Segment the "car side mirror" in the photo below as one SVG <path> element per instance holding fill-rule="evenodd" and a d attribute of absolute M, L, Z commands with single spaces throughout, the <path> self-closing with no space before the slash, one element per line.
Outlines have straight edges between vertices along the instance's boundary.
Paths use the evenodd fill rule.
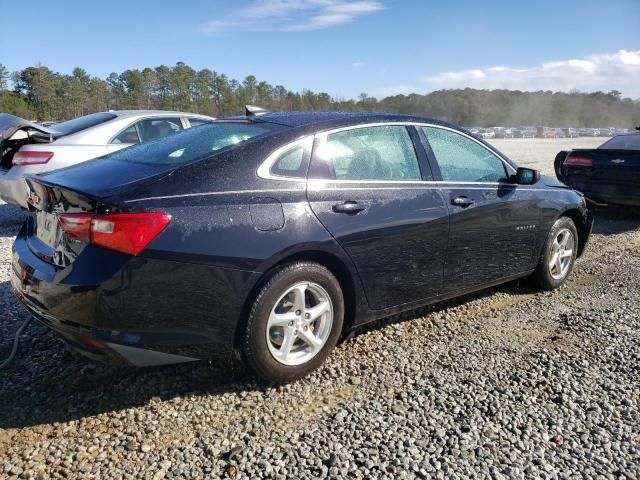
<path fill-rule="evenodd" d="M 515 183 L 523 185 L 532 185 L 538 182 L 541 176 L 539 171 L 534 169 L 519 167 L 514 177 Z"/>

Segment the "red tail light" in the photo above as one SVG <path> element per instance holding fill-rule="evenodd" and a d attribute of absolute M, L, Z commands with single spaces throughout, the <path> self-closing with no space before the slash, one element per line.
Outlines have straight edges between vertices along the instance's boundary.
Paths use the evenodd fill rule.
<path fill-rule="evenodd" d="M 128 213 L 99 215 L 87 213 L 69 214 L 61 214 L 57 217 L 62 227 L 69 236 L 91 244 L 133 255 L 137 255 L 160 233 L 165 229 L 171 220 L 171 216 L 165 213 L 151 212 L 144 212 L 140 213 Z"/>
<path fill-rule="evenodd" d="M 24 165 L 45 164 L 54 156 L 54 152 L 46 151 L 19 151 L 15 153 L 12 161 L 13 165 Z"/>
<path fill-rule="evenodd" d="M 564 166 L 577 167 L 593 167 L 593 162 L 592 158 L 588 157 L 569 154 L 564 161 Z"/>

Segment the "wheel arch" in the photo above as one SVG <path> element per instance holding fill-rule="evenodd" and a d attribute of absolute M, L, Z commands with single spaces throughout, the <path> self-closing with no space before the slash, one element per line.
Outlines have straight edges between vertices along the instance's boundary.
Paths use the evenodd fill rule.
<path fill-rule="evenodd" d="M 578 234 L 578 248 L 577 257 L 581 256 L 585 249 L 591 232 L 592 222 L 588 210 L 582 211 L 577 208 L 569 208 L 561 213 L 557 218 L 568 217 L 573 221 L 576 227 Z"/>
<path fill-rule="evenodd" d="M 357 287 L 354 275 L 344 261 L 335 254 L 322 250 L 307 250 L 294 253 L 282 258 L 268 268 L 255 283 L 248 295 L 241 310 L 240 319 L 235 334 L 235 346 L 239 347 L 242 341 L 249 314 L 254 301 L 265 284 L 278 269 L 284 265 L 296 262 L 303 261 L 318 263 L 328 269 L 336 278 L 342 290 L 344 302 L 344 317 L 342 334 L 349 331 L 355 324 L 357 309 Z"/>

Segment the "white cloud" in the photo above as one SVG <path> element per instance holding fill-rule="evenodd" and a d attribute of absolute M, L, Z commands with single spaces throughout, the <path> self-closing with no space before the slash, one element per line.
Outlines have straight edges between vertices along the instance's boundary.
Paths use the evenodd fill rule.
<path fill-rule="evenodd" d="M 365 64 L 363 61 L 359 60 L 357 60 L 351 64 L 352 68 L 357 69 L 362 68 Z"/>
<path fill-rule="evenodd" d="M 544 90 L 565 91 L 576 89 L 581 91 L 610 90 L 617 89 L 627 96 L 640 97 L 640 50 L 631 51 L 621 50 L 614 53 L 589 55 L 583 58 L 549 62 L 536 66 L 521 68 L 499 66 L 442 73 L 423 78 L 425 85 L 424 90 L 433 90 L 445 88 L 462 88 L 467 87 L 493 89 L 503 88 L 530 91 Z"/>
<path fill-rule="evenodd" d="M 322 29 L 352 22 L 359 17 L 372 14 L 385 8 L 380 1 L 372 0 L 254 0 L 250 5 L 242 9 L 238 10 L 223 18 L 209 21 L 200 27 L 200 32 L 206 35 L 212 35 L 232 30 L 239 31 L 306 31 Z"/>

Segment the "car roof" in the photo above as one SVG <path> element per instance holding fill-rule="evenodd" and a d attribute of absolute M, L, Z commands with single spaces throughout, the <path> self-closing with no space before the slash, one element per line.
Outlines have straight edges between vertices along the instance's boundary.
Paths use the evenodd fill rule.
<path fill-rule="evenodd" d="M 443 121 L 427 117 L 415 116 L 391 113 L 371 112 L 325 111 L 294 111 L 292 112 L 277 112 L 269 113 L 253 116 L 244 116 L 223 118 L 219 118 L 218 121 L 233 120 L 242 120 L 256 122 L 265 122 L 278 124 L 291 127 L 305 127 L 310 126 L 330 128 L 334 126 L 344 126 L 361 124 L 366 123 L 406 122 L 415 123 L 426 123 L 440 125 L 458 129 L 462 128 Z"/>
<path fill-rule="evenodd" d="M 195 113 L 185 112 L 172 111 L 160 110 L 112 110 L 104 113 L 110 113 L 115 115 L 120 118 L 133 117 L 152 115 L 157 116 L 174 116 L 178 115 L 182 116 L 185 115 L 201 117 L 212 118 L 205 115 Z"/>

